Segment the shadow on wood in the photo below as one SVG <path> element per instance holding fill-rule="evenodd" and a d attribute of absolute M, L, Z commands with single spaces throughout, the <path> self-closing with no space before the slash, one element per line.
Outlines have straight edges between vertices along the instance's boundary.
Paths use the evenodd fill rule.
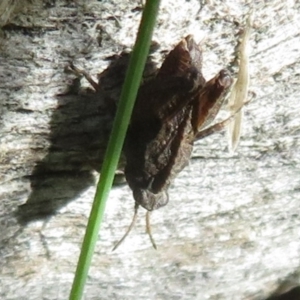
<path fill-rule="evenodd" d="M 98 91 L 87 89 L 80 91 L 80 78 L 75 79 L 66 94 L 57 96 L 58 106 L 52 115 L 50 140 L 51 144 L 48 154 L 35 168 L 30 178 L 32 191 L 26 203 L 18 208 L 17 215 L 20 224 L 25 224 L 33 220 L 49 217 L 94 183 L 93 170 L 100 171 L 115 112 L 117 102 L 119 98 L 130 56 L 129 52 L 111 57 L 110 66 L 98 76 Z M 149 58 L 144 77 L 151 76 L 156 69 L 155 65 Z"/>

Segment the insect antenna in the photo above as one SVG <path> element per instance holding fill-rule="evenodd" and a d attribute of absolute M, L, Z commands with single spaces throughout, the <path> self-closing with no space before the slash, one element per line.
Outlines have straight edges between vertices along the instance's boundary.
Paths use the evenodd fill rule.
<path fill-rule="evenodd" d="M 147 210 L 146 217 L 146 231 L 149 236 L 151 243 L 154 249 L 157 250 L 157 247 L 151 232 L 150 217 L 150 213 L 152 212 L 148 211 Z"/>
<path fill-rule="evenodd" d="M 139 204 L 135 203 L 134 212 L 134 213 L 131 223 L 128 228 L 124 235 L 117 243 L 113 248 L 112 251 L 115 251 L 121 244 L 126 238 L 134 226 L 136 222 L 138 214 L 137 214 L 138 212 Z"/>

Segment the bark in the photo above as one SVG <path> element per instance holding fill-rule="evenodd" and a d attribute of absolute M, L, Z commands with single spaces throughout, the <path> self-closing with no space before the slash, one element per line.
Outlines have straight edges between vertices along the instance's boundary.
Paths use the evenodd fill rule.
<path fill-rule="evenodd" d="M 152 72 L 155 65 L 184 35 L 193 34 L 198 41 L 203 39 L 204 75 L 207 80 L 234 60 L 238 34 L 251 7 L 254 11 L 254 28 L 251 36 L 250 75 L 250 94 L 253 99 L 245 108 L 243 132 L 238 150 L 233 155 L 227 152 L 226 134 L 216 134 L 198 142 L 194 149 L 193 158 L 171 187 L 169 205 L 151 214 L 152 231 L 159 249 L 155 252 L 144 230 L 144 211 L 140 210 L 140 218 L 135 228 L 121 247 L 112 253 L 111 248 L 127 229 L 133 213 L 134 202 L 130 190 L 126 185 L 115 185 L 111 192 L 85 291 L 85 299 L 265 299 L 278 289 L 279 293 L 299 284 L 300 223 L 299 214 L 300 108 L 299 104 L 300 88 L 299 80 L 300 56 L 299 42 L 300 26 L 299 2 L 276 1 L 247 4 L 243 1 L 207 1 L 200 10 L 199 1 L 174 1 L 164 0 L 162 4 L 153 41 L 153 48 L 145 76 Z M 0 166 L 1 170 L 0 211 L 1 299 L 66 299 L 69 293 L 97 181 L 105 147 L 128 58 L 127 52 L 132 48 L 142 11 L 141 1 L 59 1 L 25 2 L 23 10 L 9 10 L 0 6 L 1 41 L 0 74 L 1 125 Z M 67 69 L 70 62 L 85 70 L 95 78 L 101 73 L 101 91 L 94 93 L 84 79 L 80 80 Z"/>

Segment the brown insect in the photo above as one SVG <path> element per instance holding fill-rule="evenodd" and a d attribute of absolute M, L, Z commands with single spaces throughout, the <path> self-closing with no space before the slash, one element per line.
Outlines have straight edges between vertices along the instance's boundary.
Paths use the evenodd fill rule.
<path fill-rule="evenodd" d="M 241 108 L 237 110 L 234 114 L 222 122 L 209 127 L 208 126 L 215 118 L 224 101 L 225 95 L 232 83 L 232 78 L 226 69 L 221 70 L 215 77 L 206 82 L 202 74 L 202 53 L 201 48 L 194 40 L 190 34 L 180 42 L 167 56 L 155 77 L 147 81 L 140 87 L 128 130 L 123 150 L 126 158 L 125 177 L 132 191 L 135 202 L 135 210 L 133 219 L 126 233 L 113 249 L 114 250 L 121 244 L 133 227 L 137 218 L 138 207 L 142 206 L 148 211 L 146 215 L 146 227 L 154 249 L 156 246 L 150 231 L 149 213 L 154 210 L 166 205 L 169 200 L 168 189 L 173 180 L 188 163 L 192 152 L 194 142 L 224 128 Z M 74 72 L 83 74 L 97 90 L 98 84 L 94 82 L 88 74 L 72 66 Z"/>
<path fill-rule="evenodd" d="M 142 205 L 147 211 L 146 218 L 147 230 L 154 248 L 156 247 L 150 231 L 149 218 L 149 212 L 166 205 L 169 200 L 168 189 L 173 180 L 184 167 L 188 164 L 195 141 L 222 129 L 230 121 L 231 117 L 211 127 L 206 128 L 215 118 L 224 101 L 225 95 L 232 83 L 231 76 L 227 70 L 222 70 L 213 78 L 207 82 L 202 75 L 202 52 L 200 46 L 196 44 L 191 35 L 185 38 L 168 54 L 155 78 L 151 79 L 140 87 L 124 146 L 124 151 L 126 159 L 125 175 L 128 183 L 133 192 L 133 196 L 135 200 L 135 212 L 132 222 L 124 236 L 113 249 L 115 249 L 120 245 L 132 228 L 136 220 L 138 207 Z"/>

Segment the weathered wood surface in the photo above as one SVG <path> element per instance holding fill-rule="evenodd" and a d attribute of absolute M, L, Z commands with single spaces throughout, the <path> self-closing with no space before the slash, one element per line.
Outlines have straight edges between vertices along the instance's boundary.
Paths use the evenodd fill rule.
<path fill-rule="evenodd" d="M 127 185 L 113 187 L 85 292 L 85 299 L 265 299 L 284 281 L 299 283 L 300 226 L 299 206 L 300 180 L 300 103 L 300 49 L 299 45 L 300 23 L 299 3 L 295 1 L 272 1 L 268 3 L 252 4 L 254 11 L 254 28 L 251 38 L 250 74 L 251 80 L 250 89 L 253 100 L 246 108 L 241 142 L 236 154 L 228 154 L 225 134 L 218 134 L 197 143 L 191 163 L 176 180 L 170 191 L 170 204 L 152 214 L 152 230 L 158 246 L 158 251 L 153 250 L 144 229 L 144 211 L 140 211 L 141 217 L 136 227 L 121 247 L 115 252 L 111 252 L 112 247 L 125 231 L 133 215 L 133 199 Z M 0 58 L 1 142 L 0 228 L 1 240 L 0 297 L 6 299 L 67 299 L 95 189 L 97 174 L 92 168 L 100 164 L 110 127 L 114 107 L 107 104 L 107 99 L 116 97 L 124 68 L 113 72 L 113 82 L 107 74 L 102 81 L 105 90 L 95 95 L 85 89 L 78 91 L 74 75 L 64 71 L 70 60 L 95 77 L 109 66 L 112 56 L 132 47 L 141 13 L 141 1 L 86 1 L 66 2 L 59 0 L 12 16 L 2 15 L 1 50 Z M 208 1 L 199 12 L 199 1 L 173 1 L 163 0 L 153 41 L 157 43 L 152 60 L 159 62 L 162 56 L 187 34 L 194 34 L 196 41 L 204 38 L 204 75 L 208 79 L 233 60 L 238 31 L 251 6 L 242 1 Z M 66 96 L 59 96 L 67 91 L 73 83 L 72 93 Z M 89 87 L 83 79 L 82 86 Z"/>

